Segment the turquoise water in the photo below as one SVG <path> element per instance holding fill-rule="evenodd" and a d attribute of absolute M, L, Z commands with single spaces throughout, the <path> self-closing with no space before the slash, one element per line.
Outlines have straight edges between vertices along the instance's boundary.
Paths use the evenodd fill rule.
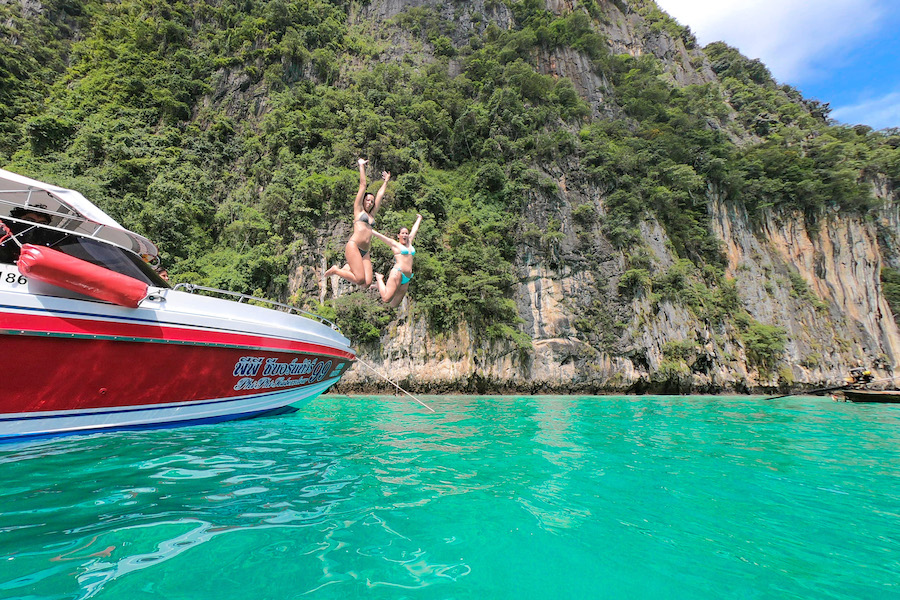
<path fill-rule="evenodd" d="M 293 415 L 173 430 L 112 433 L 0 447 L 0 598 L 206 599 L 383 598 L 900 598 L 900 406 L 834 403 L 830 398 L 790 398 L 772 401 L 743 397 L 421 397 L 438 411 L 431 415 L 407 397 L 353 397 L 326 395 Z"/>

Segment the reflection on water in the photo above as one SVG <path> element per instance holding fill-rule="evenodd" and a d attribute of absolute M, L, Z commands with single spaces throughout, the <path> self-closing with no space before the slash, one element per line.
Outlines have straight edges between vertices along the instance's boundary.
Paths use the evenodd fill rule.
<path fill-rule="evenodd" d="M 402 398 L 324 396 L 294 415 L 204 427 L 78 437 L 0 448 L 0 561 L 0 598 L 219 598 L 223 597 L 271 598 L 422 597 L 658 597 L 677 589 L 681 598 L 727 597 L 739 589 L 766 597 L 870 597 L 900 594 L 896 526 L 900 510 L 900 410 L 803 399 L 763 402 L 750 398 L 432 397 L 433 415 Z"/>
<path fill-rule="evenodd" d="M 543 481 L 539 481 L 530 487 L 529 494 L 524 494 L 518 499 L 535 518 L 538 525 L 551 531 L 555 529 L 571 529 L 592 516 L 589 506 L 579 500 L 589 482 L 579 477 L 585 466 L 589 449 L 579 434 L 577 420 L 580 415 L 576 414 L 572 403 L 560 402 L 551 410 L 535 410 L 531 417 L 539 428 L 532 440 L 534 452 L 553 465 L 547 469 L 548 477 Z"/>

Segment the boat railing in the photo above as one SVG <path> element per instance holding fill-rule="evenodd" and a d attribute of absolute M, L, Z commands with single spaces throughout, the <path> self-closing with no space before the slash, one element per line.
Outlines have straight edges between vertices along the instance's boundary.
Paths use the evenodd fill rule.
<path fill-rule="evenodd" d="M 340 333 L 340 328 L 333 322 L 319 315 L 298 308 L 290 305 L 263 298 L 241 293 L 189 283 L 179 283 L 172 287 L 175 290 L 190 293 L 197 291 L 223 295 L 235 298 L 238 303 L 247 302 L 257 302 L 283 309 L 292 314 L 297 314 L 320 322 L 327 325 L 336 331 Z"/>

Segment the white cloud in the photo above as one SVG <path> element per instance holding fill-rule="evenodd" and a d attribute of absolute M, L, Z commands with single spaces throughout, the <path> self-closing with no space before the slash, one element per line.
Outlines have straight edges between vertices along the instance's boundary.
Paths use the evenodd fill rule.
<path fill-rule="evenodd" d="M 834 109 L 829 116 L 845 124 L 864 123 L 876 129 L 881 129 L 889 127 L 896 127 L 900 120 L 900 91 L 896 91 L 879 98 L 868 99 L 851 106 L 846 106 Z"/>
<path fill-rule="evenodd" d="M 822 70 L 818 63 L 839 60 L 843 52 L 855 43 L 870 36 L 877 29 L 880 19 L 884 16 L 883 0 L 757 0 L 750 2 L 733 0 L 656 0 L 660 7 L 684 25 L 689 26 L 702 44 L 721 40 L 737 48 L 746 56 L 759 59 L 768 66 L 777 80 L 797 84 L 822 76 Z"/>

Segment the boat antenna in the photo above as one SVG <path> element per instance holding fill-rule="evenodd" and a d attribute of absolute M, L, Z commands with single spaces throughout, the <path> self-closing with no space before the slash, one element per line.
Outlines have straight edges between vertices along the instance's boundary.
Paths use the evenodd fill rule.
<path fill-rule="evenodd" d="M 418 403 L 433 413 L 436 412 L 435 410 L 414 396 L 384 375 L 368 363 L 357 356 L 357 361 L 359 362 L 371 370 L 380 377 L 392 385 L 405 394 L 409 396 Z"/>

